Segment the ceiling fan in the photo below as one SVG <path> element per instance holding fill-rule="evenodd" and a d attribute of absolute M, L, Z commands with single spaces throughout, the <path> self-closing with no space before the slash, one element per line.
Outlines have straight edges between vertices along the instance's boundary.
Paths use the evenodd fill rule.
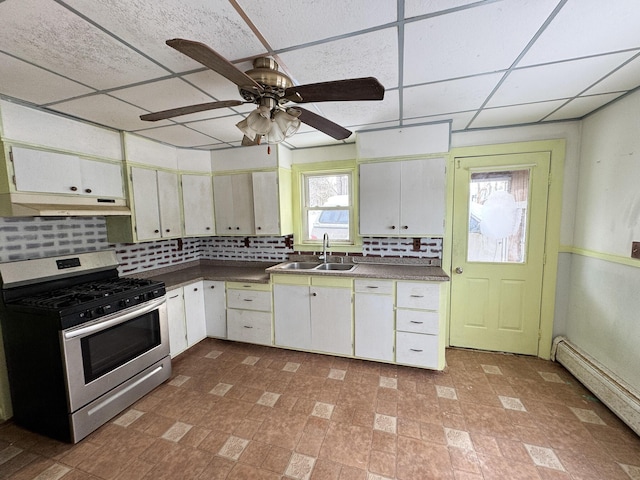
<path fill-rule="evenodd" d="M 253 69 L 243 72 L 219 54 L 203 43 L 184 39 L 172 39 L 165 41 L 167 45 L 195 60 L 236 84 L 243 100 L 230 100 L 205 103 L 182 107 L 141 115 L 141 121 L 155 121 L 213 109 L 233 107 L 248 103 L 255 103 L 258 107 L 236 126 L 245 134 L 241 145 L 255 145 L 260 143 L 263 138 L 269 143 L 278 143 L 295 133 L 302 122 L 338 140 L 348 139 L 352 132 L 322 116 L 297 106 L 287 106 L 288 102 L 301 103 L 340 101 L 383 100 L 385 89 L 376 78 L 368 77 L 324 82 L 295 86 L 287 75 L 278 70 L 278 65 L 273 59 L 266 57 L 257 57 L 253 63 Z"/>

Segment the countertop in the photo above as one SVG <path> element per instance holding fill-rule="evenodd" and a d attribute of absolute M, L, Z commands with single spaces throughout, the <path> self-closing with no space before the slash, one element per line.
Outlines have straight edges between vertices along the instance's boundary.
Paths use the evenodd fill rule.
<path fill-rule="evenodd" d="M 400 259 L 369 259 L 365 260 L 358 258 L 354 270 L 346 271 L 287 270 L 282 267 L 288 262 L 278 264 L 259 262 L 223 261 L 204 260 L 192 262 L 186 266 L 175 266 L 131 275 L 164 282 L 167 290 L 180 287 L 201 280 L 246 282 L 266 284 L 270 282 L 270 274 L 312 275 L 357 278 L 369 278 L 424 281 L 449 281 L 449 277 L 440 267 L 419 262 Z"/>

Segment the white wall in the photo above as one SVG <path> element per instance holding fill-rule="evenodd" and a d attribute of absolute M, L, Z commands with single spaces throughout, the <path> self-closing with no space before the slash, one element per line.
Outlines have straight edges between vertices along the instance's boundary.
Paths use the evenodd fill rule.
<path fill-rule="evenodd" d="M 637 344 L 640 337 L 640 261 L 630 260 L 631 240 L 640 241 L 640 92 L 635 92 L 584 120 L 580 163 L 574 240 L 573 246 L 587 251 L 574 255 L 570 262 L 569 293 L 565 333 L 569 340 L 586 351 L 635 389 L 640 392 L 640 349 Z"/>

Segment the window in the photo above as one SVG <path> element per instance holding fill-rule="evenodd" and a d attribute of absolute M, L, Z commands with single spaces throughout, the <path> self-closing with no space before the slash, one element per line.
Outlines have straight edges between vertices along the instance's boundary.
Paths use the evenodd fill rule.
<path fill-rule="evenodd" d="M 352 173 L 309 173 L 302 176 L 303 182 L 302 188 L 303 192 L 303 229 L 305 242 L 321 242 L 325 232 L 333 243 L 349 244 L 353 243 L 353 230 L 352 225 L 353 213 L 352 190 Z"/>

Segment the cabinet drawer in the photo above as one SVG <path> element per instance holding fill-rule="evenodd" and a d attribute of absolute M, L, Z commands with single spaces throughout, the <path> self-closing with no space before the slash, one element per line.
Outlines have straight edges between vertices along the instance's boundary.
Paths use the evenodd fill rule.
<path fill-rule="evenodd" d="M 397 309 L 396 314 L 396 330 L 400 331 L 436 335 L 439 333 L 439 313 L 431 311 L 411 310 Z"/>
<path fill-rule="evenodd" d="M 435 283 L 401 282 L 397 282 L 397 307 L 402 308 L 412 308 L 419 309 L 438 310 L 439 306 L 440 284 Z"/>
<path fill-rule="evenodd" d="M 262 283 L 240 282 L 226 282 L 227 289 L 246 290 L 267 291 L 271 291 L 271 285 L 268 283 Z"/>
<path fill-rule="evenodd" d="M 439 341 L 437 335 L 428 335 L 413 333 L 402 332 L 398 331 L 396 334 L 396 362 L 401 364 L 412 365 L 436 369 L 438 368 L 438 345 Z"/>
<path fill-rule="evenodd" d="M 368 293 L 389 295 L 393 295 L 393 282 L 388 280 L 360 279 L 356 279 L 354 283 L 355 293 Z"/>
<path fill-rule="evenodd" d="M 227 311 L 227 336 L 230 340 L 267 345 L 271 345 L 271 314 L 266 312 L 260 312 L 231 309 Z"/>
<path fill-rule="evenodd" d="M 236 290 L 232 289 L 227 291 L 227 307 L 231 308 L 262 311 L 271 312 L 271 292 L 251 290 Z"/>

